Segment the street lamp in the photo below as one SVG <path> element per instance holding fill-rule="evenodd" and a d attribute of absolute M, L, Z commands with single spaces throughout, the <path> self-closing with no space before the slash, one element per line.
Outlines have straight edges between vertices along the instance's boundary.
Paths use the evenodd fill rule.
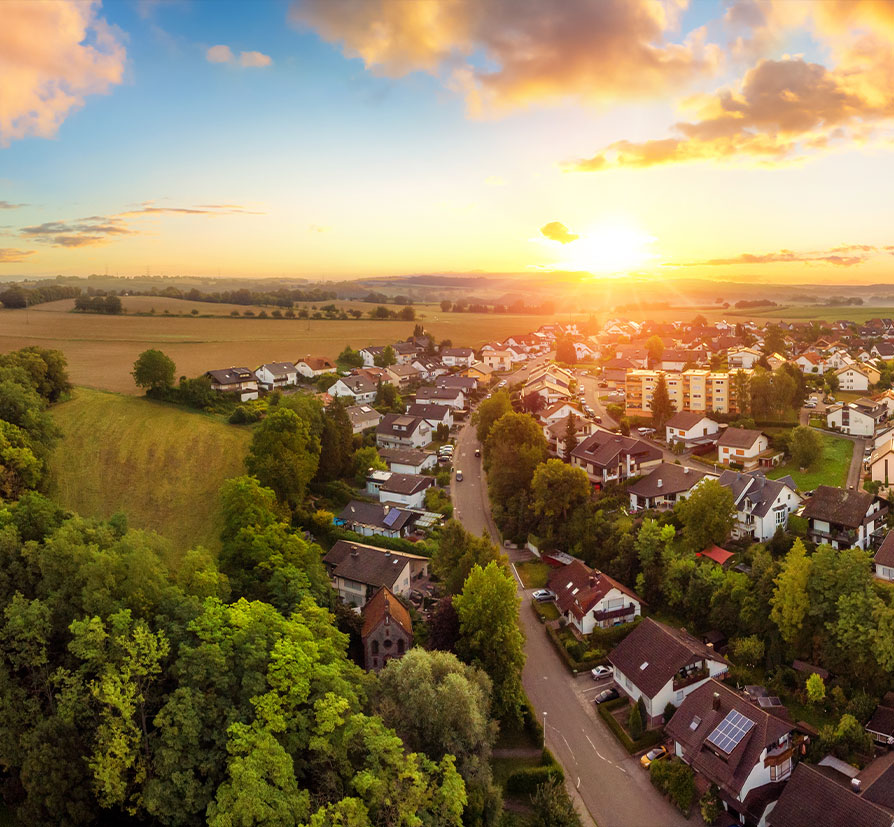
<path fill-rule="evenodd" d="M 544 710 L 543 715 L 543 730 L 544 746 L 546 746 L 547 728 L 547 711 Z"/>

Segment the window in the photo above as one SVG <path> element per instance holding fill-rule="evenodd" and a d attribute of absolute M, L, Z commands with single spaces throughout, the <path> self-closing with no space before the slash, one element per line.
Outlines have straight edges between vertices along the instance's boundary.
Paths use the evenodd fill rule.
<path fill-rule="evenodd" d="M 405 651 L 405 643 L 403 639 L 399 639 L 397 647 L 399 655 L 403 655 Z"/>
<path fill-rule="evenodd" d="M 378 640 L 374 640 L 372 643 L 372 651 L 373 655 L 377 655 L 379 652 L 379 644 Z"/>

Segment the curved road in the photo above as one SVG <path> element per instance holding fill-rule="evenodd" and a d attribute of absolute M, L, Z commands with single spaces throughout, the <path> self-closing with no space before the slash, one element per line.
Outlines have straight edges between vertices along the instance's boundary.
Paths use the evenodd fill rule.
<path fill-rule="evenodd" d="M 640 767 L 638 757 L 629 756 L 595 712 L 593 697 L 604 685 L 594 684 L 588 674 L 575 678 L 568 673 L 531 608 L 528 592 L 519 583 L 519 593 L 522 598 L 520 618 L 525 637 L 526 662 L 523 674 L 523 685 L 534 708 L 546 723 L 546 743 L 563 767 L 570 786 L 576 788 L 579 800 L 600 827 L 674 827 L 690 823 L 654 789 L 645 770 Z M 468 530 L 479 535 L 486 532 L 498 546 L 501 540 L 491 517 L 480 458 L 473 456 L 478 444 L 474 429 L 468 424 L 458 435 L 454 467 L 463 472 L 463 482 L 452 482 L 454 514 Z"/>

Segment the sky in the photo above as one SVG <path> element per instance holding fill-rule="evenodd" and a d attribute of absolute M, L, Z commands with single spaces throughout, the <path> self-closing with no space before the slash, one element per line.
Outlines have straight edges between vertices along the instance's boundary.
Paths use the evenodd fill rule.
<path fill-rule="evenodd" d="M 4 0 L 0 5 L 0 277 L 90 273 L 345 278 L 423 273 L 523 273 L 582 270 L 596 277 L 696 278 L 843 284 L 894 281 L 894 0 L 703 0 L 487 0 L 254 0 Z"/>

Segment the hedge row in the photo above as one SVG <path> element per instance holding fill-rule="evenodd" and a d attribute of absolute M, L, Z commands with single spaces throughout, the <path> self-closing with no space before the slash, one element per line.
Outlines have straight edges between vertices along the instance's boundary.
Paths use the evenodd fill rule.
<path fill-rule="evenodd" d="M 633 741 L 624 729 L 610 712 L 628 703 L 627 698 L 622 696 L 614 700 L 598 705 L 598 712 L 618 740 L 631 755 L 660 743 L 664 737 L 662 729 L 645 731 L 640 739 Z"/>
<path fill-rule="evenodd" d="M 543 762 L 541 766 L 525 768 L 512 773 L 506 780 L 505 791 L 508 795 L 533 795 L 538 787 L 542 784 L 553 781 L 564 782 L 564 773 L 549 750 L 543 749 Z"/>
<path fill-rule="evenodd" d="M 547 633 L 554 646 L 570 671 L 575 673 L 591 669 L 605 661 L 604 655 L 598 658 L 587 659 L 580 661 L 575 660 L 572 656 L 566 649 L 556 630 L 550 627 L 546 627 Z"/>

